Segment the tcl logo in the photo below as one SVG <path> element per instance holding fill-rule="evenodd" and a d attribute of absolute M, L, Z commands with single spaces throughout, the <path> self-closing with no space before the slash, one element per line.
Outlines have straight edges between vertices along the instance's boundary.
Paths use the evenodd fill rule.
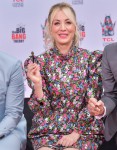
<path fill-rule="evenodd" d="M 104 42 L 114 42 L 114 39 L 112 38 L 102 38 Z"/>

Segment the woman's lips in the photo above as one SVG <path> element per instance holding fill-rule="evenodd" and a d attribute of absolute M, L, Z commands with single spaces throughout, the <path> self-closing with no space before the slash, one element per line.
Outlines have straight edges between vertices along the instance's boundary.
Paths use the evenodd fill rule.
<path fill-rule="evenodd" d="M 59 37 L 61 38 L 65 38 L 69 35 L 67 34 L 59 34 Z"/>

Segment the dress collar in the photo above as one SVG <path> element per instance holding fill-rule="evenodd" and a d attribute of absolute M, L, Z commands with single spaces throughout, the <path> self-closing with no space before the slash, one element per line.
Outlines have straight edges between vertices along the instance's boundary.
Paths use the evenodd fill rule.
<path fill-rule="evenodd" d="M 52 49 L 53 53 L 57 55 L 57 57 L 58 55 L 60 59 L 63 60 L 67 60 L 71 58 L 74 54 L 76 51 L 76 46 L 72 46 L 69 51 L 66 55 L 60 53 L 60 52 L 57 47 L 56 47 Z"/>

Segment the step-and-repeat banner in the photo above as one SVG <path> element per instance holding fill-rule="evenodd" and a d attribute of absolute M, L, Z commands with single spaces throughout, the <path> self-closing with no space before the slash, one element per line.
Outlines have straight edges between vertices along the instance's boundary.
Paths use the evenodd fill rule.
<path fill-rule="evenodd" d="M 0 3 L 0 50 L 8 53 L 17 57 L 22 60 L 22 63 L 24 63 L 25 59 L 29 57 L 33 50 L 35 55 L 38 55 L 45 51 L 44 38 L 44 33 L 45 25 L 49 10 L 52 5 L 59 2 L 63 2 L 63 0 L 2 0 Z M 80 47 L 88 49 L 91 51 L 96 50 L 103 50 L 105 45 L 112 43 L 117 41 L 117 24 L 116 26 L 117 18 L 117 0 L 64 0 L 64 2 L 67 2 L 72 5 L 76 12 L 79 26 L 80 30 L 81 39 L 80 40 Z M 30 97 L 31 89 L 27 85 L 26 80 L 24 76 L 25 84 L 25 97 Z"/>

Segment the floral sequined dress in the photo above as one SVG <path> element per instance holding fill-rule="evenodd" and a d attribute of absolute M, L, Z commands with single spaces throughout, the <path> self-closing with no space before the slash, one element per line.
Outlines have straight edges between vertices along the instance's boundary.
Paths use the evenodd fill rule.
<path fill-rule="evenodd" d="M 37 150 L 41 147 L 46 147 L 44 146 L 50 147 L 54 149 L 58 149 L 56 144 L 59 139 L 64 135 L 71 134 L 75 129 L 81 135 L 79 140 L 71 147 L 76 148 L 80 150 L 96 150 L 103 140 L 103 124 L 102 120 L 97 120 L 93 117 L 91 117 L 87 109 L 87 102 L 90 97 L 94 97 L 98 99 L 100 98 L 102 93 L 101 68 L 101 64 L 102 54 L 98 51 L 90 52 L 80 48 L 74 47 L 67 55 L 63 55 L 55 48 L 51 49 L 43 54 L 35 58 L 36 63 L 41 67 L 42 82 L 44 95 L 42 99 L 37 99 L 34 94 L 32 96 L 29 101 L 29 108 L 33 111 L 34 115 L 32 122 L 32 127 L 29 133 L 28 137 L 31 138 L 33 145 L 35 150 Z M 25 68 L 27 71 L 27 66 L 30 62 L 30 58 L 25 61 Z M 33 89 L 33 83 L 28 79 L 29 86 Z"/>

